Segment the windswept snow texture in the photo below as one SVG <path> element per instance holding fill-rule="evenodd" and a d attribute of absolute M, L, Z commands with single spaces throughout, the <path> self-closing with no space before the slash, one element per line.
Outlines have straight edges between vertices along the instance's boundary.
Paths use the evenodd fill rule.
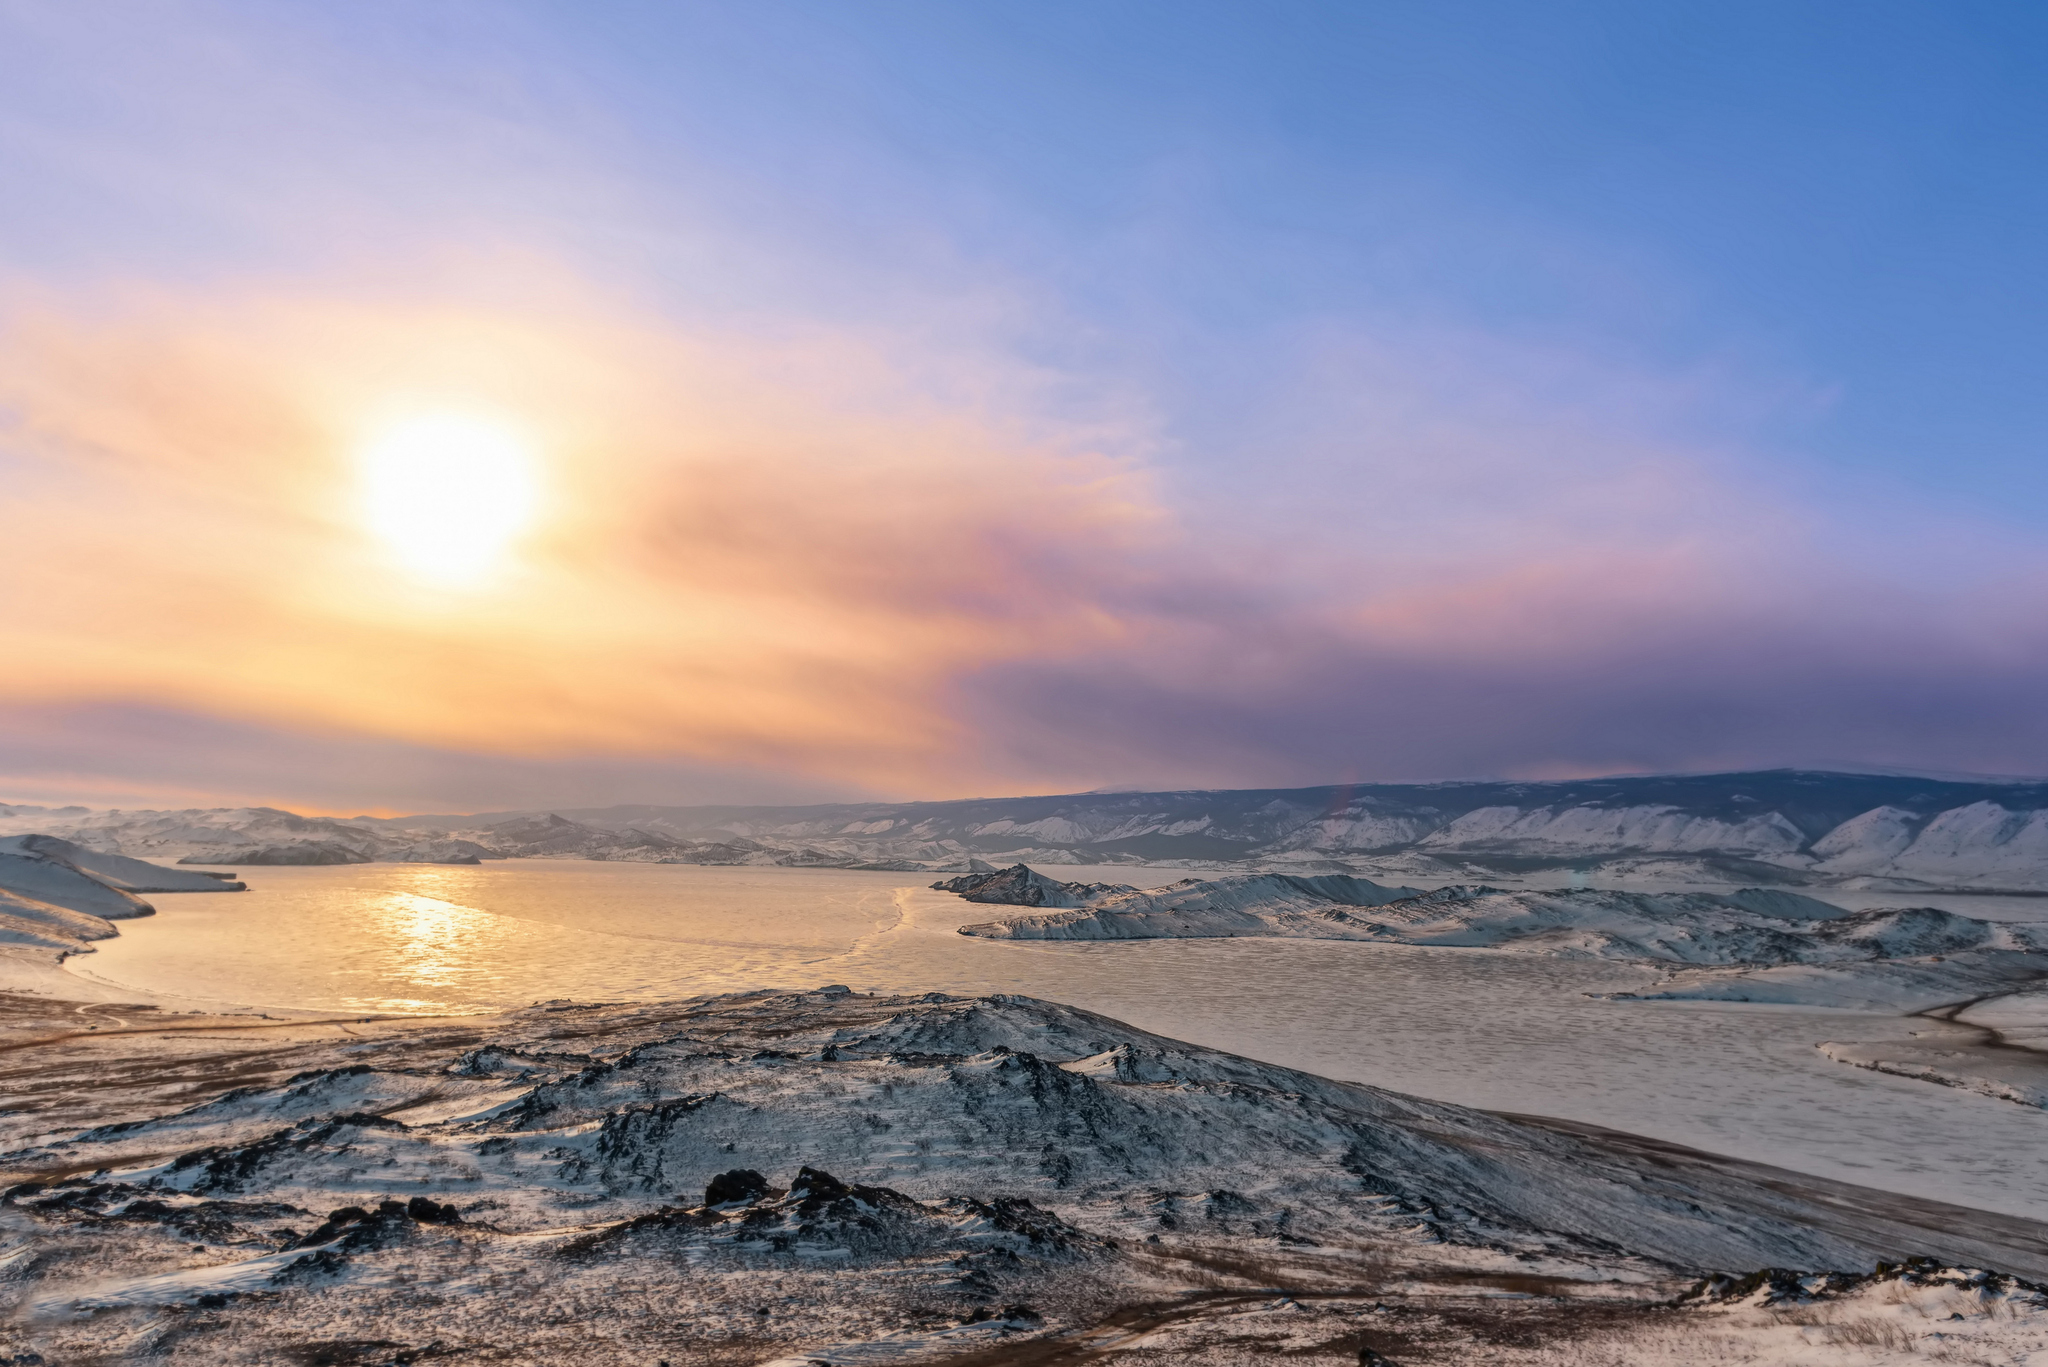
<path fill-rule="evenodd" d="M 1555 1314 L 1642 1302 L 1702 1273 L 1797 1265 L 1865 1274 L 1911 1250 L 2027 1276 L 2048 1268 L 2040 1226 L 1437 1103 L 1303 1074 L 1151 1035 L 1096 1015 L 1028 998 L 866 997 L 833 987 L 797 994 L 750 993 L 645 1007 L 545 1005 L 505 1018 L 352 1039 L 333 1065 L 206 1098 L 170 1115 L 132 1116 L 10 1153 L 0 1260 L 16 1257 L 20 1312 L 5 1330 L 21 1351 L 69 1362 L 131 1352 L 177 1364 L 397 1360 L 392 1344 L 454 1356 L 552 1363 L 923 1361 L 1005 1340 L 1062 1334 L 1196 1286 L 1314 1285 L 1374 1299 L 1543 1288 Z M 339 1357 L 345 1339 L 392 1356 Z"/>
<path fill-rule="evenodd" d="M 619 807 L 396 818 L 307 818 L 269 808 L 171 812 L 102 812 L 0 806 L 0 833 L 38 829 L 121 854 L 234 863 L 297 844 L 348 850 L 365 859 L 578 858 L 969 872 L 977 858 L 1037 864 L 1169 863 L 1190 868 L 1249 867 L 1288 872 L 1352 872 L 1393 880 L 1474 881 L 1576 871 L 1604 884 L 1776 884 L 1865 888 L 2048 891 L 2048 783 L 1952 782 L 1912 777 L 1787 771 L 1517 783 L 1366 784 L 1308 789 L 1086 794 L 937 802 L 833 804 L 804 807 Z"/>

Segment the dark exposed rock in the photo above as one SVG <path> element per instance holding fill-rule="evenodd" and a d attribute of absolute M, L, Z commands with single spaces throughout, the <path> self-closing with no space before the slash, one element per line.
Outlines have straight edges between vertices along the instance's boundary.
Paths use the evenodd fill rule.
<path fill-rule="evenodd" d="M 706 1196 L 740 1190 L 750 1205 L 711 1201 L 697 1209 L 663 1207 L 573 1239 L 556 1250 L 557 1257 L 580 1258 L 611 1250 L 640 1237 L 663 1235 L 712 1240 L 753 1257 L 788 1252 L 802 1245 L 845 1249 L 856 1257 L 893 1256 L 948 1249 L 960 1249 L 961 1286 L 972 1293 L 993 1296 L 996 1284 L 974 1262 L 995 1259 L 1015 1269 L 1018 1248 L 1039 1259 L 1091 1255 L 1109 1247 L 1024 1199 L 951 1197 L 924 1203 L 891 1188 L 847 1183 L 822 1170 L 804 1166 L 784 1193 L 772 1189 L 761 1175 L 745 1169 L 721 1175 Z"/>
<path fill-rule="evenodd" d="M 1029 1304 L 1012 1304 L 1001 1308 L 979 1307 L 961 1322 L 971 1324 L 999 1321 L 1022 1328 L 1036 1328 L 1044 1325 L 1044 1316 Z"/>
<path fill-rule="evenodd" d="M 373 863 L 372 856 L 336 841 L 317 841 L 228 847 L 185 856 L 177 862 L 185 864 L 272 866 L 331 865 Z"/>
<path fill-rule="evenodd" d="M 210 1147 L 188 1152 L 173 1160 L 170 1171 L 178 1173 L 201 1168 L 193 1190 L 236 1190 L 259 1174 L 266 1166 L 293 1155 L 323 1149 L 346 1150 L 345 1130 L 371 1128 L 396 1130 L 406 1128 L 399 1122 L 361 1112 L 345 1115 L 304 1121 L 244 1145 Z"/>
<path fill-rule="evenodd" d="M 570 1240 L 555 1250 L 555 1256 L 572 1259 L 589 1256 L 617 1245 L 636 1235 L 666 1231 L 699 1231 L 723 1223 L 718 1215 L 705 1211 L 665 1206 L 659 1209 Z"/>
<path fill-rule="evenodd" d="M 169 1201 L 131 1184 L 71 1179 L 51 1185 L 30 1183 L 11 1189 L 5 1198 L 41 1220 L 96 1225 L 158 1225 L 183 1240 L 222 1244 L 269 1241 L 256 1228 L 257 1224 L 306 1214 L 298 1206 L 274 1202 L 241 1202 L 217 1200 Z"/>
<path fill-rule="evenodd" d="M 749 1169 L 734 1169 L 714 1177 L 706 1188 L 704 1202 L 707 1206 L 750 1203 L 767 1194 L 769 1187 L 762 1173 Z"/>
<path fill-rule="evenodd" d="M 373 1211 L 356 1205 L 335 1208 L 318 1228 L 293 1240 L 287 1247 L 314 1247 L 339 1241 L 343 1249 L 352 1251 L 389 1246 L 406 1238 L 412 1227 L 421 1224 L 461 1224 L 461 1216 L 452 1204 L 443 1204 L 421 1196 L 415 1196 L 406 1201 L 383 1199 Z"/>
<path fill-rule="evenodd" d="M 799 1208 L 799 1214 L 809 1214 L 824 1203 L 847 1197 L 850 1189 L 829 1173 L 806 1166 L 801 1169 L 789 1188 L 789 1196 L 802 1202 Z"/>
<path fill-rule="evenodd" d="M 452 1204 L 441 1204 L 423 1196 L 413 1196 L 406 1204 L 406 1214 L 416 1222 L 448 1224 L 460 1223 L 460 1214 Z"/>
<path fill-rule="evenodd" d="M 1037 907 L 1078 908 L 1097 898 L 1135 890 L 1127 885 L 1066 883 L 1051 879 L 1020 863 L 1008 868 L 986 873 L 971 873 L 933 883 L 932 889 L 955 893 L 969 902 Z"/>
<path fill-rule="evenodd" d="M 2006 1294 L 2017 1291 L 2048 1298 L 2048 1287 L 2002 1273 L 1971 1268 L 1960 1268 L 1930 1257 L 1911 1257 L 1899 1262 L 1879 1262 L 1871 1273 L 1817 1272 L 1770 1267 L 1740 1275 L 1714 1274 L 1699 1281 L 1678 1299 L 1680 1304 L 1719 1304 L 1745 1301 L 1760 1294 L 1762 1306 L 1805 1303 L 1829 1298 L 1875 1284 L 1897 1280 L 1911 1286 L 1947 1286 Z"/>
<path fill-rule="evenodd" d="M 1063 1249 L 1100 1242 L 1026 1199 L 1019 1197 L 998 1197 L 989 1203 L 967 1198 L 963 1203 L 967 1208 L 989 1220 L 994 1227 L 1004 1232 L 1022 1235 L 1033 1244 Z"/>

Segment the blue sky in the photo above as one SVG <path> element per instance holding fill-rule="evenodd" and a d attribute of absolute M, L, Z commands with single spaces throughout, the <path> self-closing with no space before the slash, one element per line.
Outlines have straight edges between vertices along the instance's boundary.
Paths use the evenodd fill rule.
<path fill-rule="evenodd" d="M 883 364 L 893 421 L 942 411 L 1029 446 L 1101 453 L 1140 473 L 1173 546 L 1090 572 L 1125 645 L 958 660 L 909 681 L 958 730 L 906 773 L 712 744 L 683 724 L 646 732 L 678 771 L 759 772 L 776 792 L 1082 786 L 1089 780 L 1217 783 L 1829 761 L 2018 772 L 2048 769 L 2048 745 L 2027 729 L 2041 616 L 2048 220 L 2048 13 L 2022 4 L 931 4 L 167 4 L 67 9 L 0 5 L 0 234 L 10 295 L 84 327 L 157 299 L 425 297 L 539 317 L 535 277 L 737 352 L 823 337 Z M 1259 678 L 1181 697 L 1172 712 L 1213 744 L 1042 742 L 1077 705 L 1129 738 L 1158 682 L 1098 694 L 1151 668 L 1132 645 L 1221 678 L 1201 640 L 1279 621 Z M 1494 695 L 1516 693 L 1513 652 L 1473 657 L 1501 620 L 1534 623 L 1601 664 L 1598 686 L 1532 665 L 1550 701 L 1496 727 Z M 1445 670 L 1466 682 L 1487 724 L 1440 715 L 1428 743 L 1336 736 L 1315 703 L 1332 669 L 1378 699 L 1376 728 L 1438 710 Z M 432 742 L 349 717 L 198 699 L 191 726 L 337 727 L 335 745 Z M 163 682 L 125 676 L 20 691 L 24 709 L 87 703 L 164 713 Z M 1682 706 L 1670 680 L 1714 675 L 1730 650 L 1799 657 L 1800 688 L 1774 693 L 1743 668 Z M 1617 687 L 1648 710 L 1626 735 L 1602 740 L 1595 715 L 1561 724 L 1551 704 Z M 28 483 L 79 474 L 88 457 L 0 447 Z M 76 782 L 120 791 L 117 760 L 92 758 Z M 1916 648 L 1950 662 L 1871 682 Z M 485 801 L 467 777 L 417 800 Z M 1836 725 L 1808 713 L 1812 688 L 1841 697 Z M 55 783 L 46 746 L 16 786 Z M 615 753 L 592 739 L 592 771 L 616 782 Z M 985 468 L 990 499 L 1019 474 L 998 460 Z"/>

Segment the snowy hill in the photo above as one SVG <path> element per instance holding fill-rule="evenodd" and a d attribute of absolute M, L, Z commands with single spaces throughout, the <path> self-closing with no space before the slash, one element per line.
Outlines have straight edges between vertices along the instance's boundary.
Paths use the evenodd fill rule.
<path fill-rule="evenodd" d="M 1031 998 L 868 997 L 836 987 L 625 1007 L 550 1003 L 500 1019 L 377 1027 L 298 1050 L 288 1078 L 214 1090 L 181 1109 L 154 1115 L 80 1077 L 75 1093 L 99 1111 L 90 1129 L 43 1136 L 0 1158 L 10 1177 L 0 1257 L 27 1255 L 18 1320 L 47 1361 L 105 1360 L 143 1341 L 166 1364 L 403 1360 L 389 1346 L 433 1338 L 441 1356 L 604 1365 L 655 1361 L 903 1363 L 1063 1336 L 1155 1301 L 1199 1305 L 1223 1286 L 1358 1302 L 1335 1332 L 1351 1334 L 1347 1361 L 1389 1301 L 1429 1306 L 1454 1287 L 1485 1304 L 1541 1292 L 1545 1315 L 1591 1333 L 1631 1310 L 1646 1331 L 1672 1324 L 1666 1304 L 1700 1274 L 1791 1267 L 1837 1271 L 1839 1278 L 1710 1276 L 1693 1294 L 1702 1305 L 1851 1293 L 1897 1277 L 1905 1253 L 2029 1276 L 2046 1268 L 2039 1227 L 1555 1124 L 1518 1120 L 1265 1065 Z M 2008 1275 L 1955 1273 L 1931 1261 L 1915 1276 L 1951 1334 L 2038 1329 L 2042 1302 Z M 385 1357 L 307 1357 L 301 1346 L 380 1345 Z"/>
<path fill-rule="evenodd" d="M 0 838 L 0 945 L 18 945 L 64 953 L 89 952 L 89 941 L 110 938 L 118 933 L 111 921 L 155 914 L 153 906 L 136 894 L 143 892 L 225 892 L 245 890 L 241 882 L 183 870 L 167 869 L 136 859 L 92 850 L 45 834 Z"/>
<path fill-rule="evenodd" d="M 553 857 L 965 871 L 972 860 L 1058 864 L 1170 863 L 1195 868 L 1242 866 L 1286 872 L 1354 872 L 1378 878 L 1479 881 L 1574 871 L 1608 885 L 1693 883 L 1874 888 L 2048 891 L 2048 783 L 1961 782 L 1910 777 L 1785 771 L 1541 782 L 1370 784 L 1302 789 L 1089 794 L 932 802 L 831 804 L 805 807 L 636 806 L 393 818 L 309 818 L 266 808 L 176 812 L 83 812 L 0 808 L 0 833 L 43 831 L 111 852 L 234 863 L 238 855 L 302 844 L 330 844 L 337 859 Z"/>

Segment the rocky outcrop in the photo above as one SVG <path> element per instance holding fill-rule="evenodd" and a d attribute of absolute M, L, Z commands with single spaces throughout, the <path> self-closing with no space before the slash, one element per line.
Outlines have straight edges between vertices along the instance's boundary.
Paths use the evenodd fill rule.
<path fill-rule="evenodd" d="M 1103 897 L 1136 891 L 1128 885 L 1060 882 L 1047 877 L 1020 863 L 1006 869 L 974 872 L 931 884 L 932 889 L 954 893 L 971 902 L 1034 907 L 1081 907 Z"/>
<path fill-rule="evenodd" d="M 309 840 L 307 841 L 265 845 L 225 846 L 188 855 L 177 862 L 183 864 L 270 866 L 305 866 L 373 863 L 372 856 L 348 845 L 331 841 Z"/>

